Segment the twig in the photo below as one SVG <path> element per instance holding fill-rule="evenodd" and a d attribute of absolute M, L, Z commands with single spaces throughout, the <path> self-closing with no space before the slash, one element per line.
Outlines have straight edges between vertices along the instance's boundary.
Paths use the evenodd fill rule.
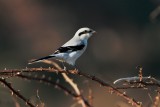
<path fill-rule="evenodd" d="M 94 81 L 102 86 L 106 87 L 107 89 L 108 87 L 111 93 L 115 93 L 128 101 L 128 102 L 137 107 L 142 107 L 141 103 L 136 101 L 136 100 L 130 97 L 117 89 L 109 84 L 98 78 L 92 75 L 78 71 L 74 70 L 68 70 L 66 71 L 62 69 L 63 70 L 60 70 L 56 68 L 25 68 L 27 69 L 22 69 L 18 70 L 20 69 L 8 70 L 2 70 L 0 71 L 0 75 L 8 75 L 17 73 L 26 72 L 43 72 L 41 71 L 49 72 L 64 73 L 75 74 L 81 76 L 82 76 L 89 79 Z"/>
<path fill-rule="evenodd" d="M 150 76 L 146 77 L 142 77 L 142 80 L 140 81 L 139 77 L 133 77 L 121 78 L 115 81 L 114 84 L 120 84 L 120 83 L 124 86 L 122 87 L 117 87 L 117 89 L 126 89 L 141 88 L 146 88 L 148 86 L 155 86 L 160 87 L 160 81 Z"/>
<path fill-rule="evenodd" d="M 62 90 L 66 93 L 74 97 L 75 98 L 79 97 L 80 96 L 69 90 L 69 89 L 58 83 L 47 79 L 46 78 L 42 78 L 29 76 L 24 75 L 20 74 L 18 75 L 17 76 L 17 77 L 28 80 L 32 80 L 45 83 L 53 85 L 53 86 L 58 88 Z"/>
<path fill-rule="evenodd" d="M 36 72 L 47 72 L 45 71 L 52 72 L 56 72 L 54 73 L 59 72 L 65 72 L 63 73 L 67 72 L 63 70 L 54 69 L 56 68 L 52 68 L 48 67 L 50 68 L 32 68 L 18 69 L 8 69 L 0 70 L 0 77 L 4 77 L 3 78 L 6 76 L 12 77 L 13 76 L 19 75 L 20 73 L 24 73 L 27 72 L 25 73 L 31 72 L 29 73 Z"/>
<path fill-rule="evenodd" d="M 32 80 L 38 81 L 39 82 L 43 82 L 49 84 L 50 84 L 57 87 L 62 90 L 66 93 L 71 95 L 72 96 L 77 99 L 82 98 L 83 98 L 84 104 L 88 106 L 89 107 L 91 107 L 89 103 L 82 97 L 82 95 L 75 93 L 71 91 L 67 88 L 60 84 L 56 82 L 51 81 L 45 78 L 33 77 L 20 74 L 16 76 L 19 77 L 23 79 Z"/>
<path fill-rule="evenodd" d="M 94 96 L 93 98 L 93 92 L 91 88 L 89 88 L 89 94 L 88 99 L 90 104 L 93 105 L 93 100 Z"/>
<path fill-rule="evenodd" d="M 150 86 L 151 87 L 155 86 L 160 87 L 160 84 L 154 83 L 140 82 L 130 82 L 130 86 L 126 86 L 116 87 L 118 89 L 138 89 L 142 88 L 143 89 L 148 89 L 146 88 Z"/>
<path fill-rule="evenodd" d="M 140 77 L 133 77 L 121 78 L 114 81 L 114 84 L 122 83 L 126 82 L 124 83 L 127 83 L 134 82 L 132 83 L 136 82 L 134 83 L 144 81 L 142 82 L 148 82 L 153 83 L 160 84 L 160 81 L 150 76 L 147 77 L 142 77 L 142 80 L 140 81 L 139 78 Z M 160 85 L 159 85 L 159 86 L 160 86 Z"/>
<path fill-rule="evenodd" d="M 158 15 L 159 17 L 160 11 L 160 6 L 157 6 L 150 14 L 150 19 L 152 22 L 156 22 L 157 20 Z"/>
<path fill-rule="evenodd" d="M 29 102 L 29 100 L 24 97 L 24 96 L 19 93 L 19 91 L 17 91 L 12 87 L 10 83 L 9 83 L 5 80 L 6 79 L 0 78 L 0 82 L 2 82 L 5 86 L 9 88 L 9 89 L 12 93 L 13 94 L 17 95 L 18 97 L 24 101 L 27 105 L 31 107 L 35 107 L 33 104 Z"/>
<path fill-rule="evenodd" d="M 16 96 L 15 97 L 14 94 L 12 98 L 15 104 L 15 107 L 20 107 L 20 105 L 17 101 Z"/>
<path fill-rule="evenodd" d="M 152 107 L 159 107 L 160 101 L 160 93 L 158 92 L 156 93 L 158 93 L 156 97 L 155 96 L 155 100 Z"/>
<path fill-rule="evenodd" d="M 149 85 L 151 87 L 156 86 L 157 88 L 157 90 L 160 86 L 160 81 L 150 76 L 146 77 L 143 77 L 142 72 L 142 67 L 139 68 L 139 73 L 138 77 L 136 76 L 137 77 L 133 77 L 121 78 L 114 81 L 114 84 L 122 84 L 122 85 L 121 87 L 117 87 L 117 89 L 140 89 L 140 88 L 144 89 L 148 89 Z M 158 107 L 159 101 L 160 103 L 159 99 L 160 97 L 159 95 L 159 91 L 158 94 L 155 98 L 154 104 L 152 98 L 149 92 L 148 94 L 149 98 L 150 98 L 152 103 L 153 103 L 152 107 Z"/>
<path fill-rule="evenodd" d="M 36 98 L 39 100 L 40 104 L 37 104 L 36 107 L 45 107 L 45 103 L 43 102 L 42 101 L 39 95 L 39 90 L 37 88 L 36 94 Z"/>
<path fill-rule="evenodd" d="M 109 84 L 96 77 L 92 75 L 88 74 L 75 70 L 66 70 L 67 73 L 76 74 L 80 75 L 78 76 L 83 76 L 84 77 L 92 80 L 100 84 L 102 84 L 100 85 L 108 88 L 109 88 L 109 92 L 114 93 L 118 94 L 117 95 L 122 97 L 128 101 L 128 102 L 137 107 L 142 107 L 142 106 L 141 102 L 138 102 L 134 99 L 130 97 L 124 93 L 123 93 Z M 45 61 L 41 61 L 45 63 L 51 63 L 49 64 L 55 65 L 55 67 L 59 70 L 61 70 L 59 66 L 58 67 L 57 63 L 54 62 L 49 60 L 43 60 Z"/>
<path fill-rule="evenodd" d="M 80 104 L 83 106 L 81 107 L 86 107 L 86 105 L 90 107 L 91 107 L 87 101 L 85 100 L 81 94 L 81 93 L 77 85 L 77 84 L 74 83 L 73 80 L 70 79 L 67 75 L 68 74 L 62 73 L 62 75 L 64 78 L 66 82 L 68 82 L 75 91 L 77 94 L 78 95 L 81 97 L 78 99 Z M 86 104 L 86 102 L 87 102 L 87 103 Z"/>
<path fill-rule="evenodd" d="M 74 90 L 77 95 L 79 95 L 79 98 L 77 99 L 82 106 L 83 107 L 90 107 L 92 106 L 88 103 L 87 99 L 86 101 L 85 99 L 81 93 L 76 83 L 74 83 L 72 79 L 65 73 L 62 73 L 62 75 L 65 80 Z M 48 60 L 43 60 L 42 62 L 53 65 L 55 67 L 59 70 L 62 70 L 62 68 L 56 63 L 52 61 Z"/>
<path fill-rule="evenodd" d="M 77 71 L 77 72 L 72 73 L 74 72 L 71 73 L 73 74 L 77 74 L 81 76 L 85 77 L 96 82 L 102 86 L 107 87 L 105 88 L 109 88 L 109 90 L 111 93 L 115 93 L 119 96 L 120 96 L 125 99 L 134 106 L 138 107 L 142 107 L 141 103 L 136 101 L 136 100 L 130 97 L 124 93 L 120 91 L 114 87 L 107 83 L 96 77 L 92 75 Z"/>

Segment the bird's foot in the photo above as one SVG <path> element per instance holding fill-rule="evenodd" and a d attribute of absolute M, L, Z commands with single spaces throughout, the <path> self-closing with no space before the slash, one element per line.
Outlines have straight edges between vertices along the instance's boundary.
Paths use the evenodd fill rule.
<path fill-rule="evenodd" d="M 78 69 L 76 68 L 73 70 L 78 72 Z"/>
<path fill-rule="evenodd" d="M 67 68 L 64 66 L 63 70 L 66 71 L 67 71 Z"/>

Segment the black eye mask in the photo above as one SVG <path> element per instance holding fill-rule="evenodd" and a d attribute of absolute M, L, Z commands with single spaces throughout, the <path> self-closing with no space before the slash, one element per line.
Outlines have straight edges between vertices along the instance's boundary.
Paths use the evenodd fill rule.
<path fill-rule="evenodd" d="M 93 31 L 91 30 L 87 31 L 87 30 L 84 31 L 79 33 L 79 36 L 83 35 L 81 34 L 91 33 Z"/>

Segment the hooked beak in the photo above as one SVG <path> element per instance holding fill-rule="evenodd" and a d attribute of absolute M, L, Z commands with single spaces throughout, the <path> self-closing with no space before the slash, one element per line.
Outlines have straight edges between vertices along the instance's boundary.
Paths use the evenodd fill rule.
<path fill-rule="evenodd" d="M 98 33 L 96 31 L 92 31 L 92 34 Z"/>

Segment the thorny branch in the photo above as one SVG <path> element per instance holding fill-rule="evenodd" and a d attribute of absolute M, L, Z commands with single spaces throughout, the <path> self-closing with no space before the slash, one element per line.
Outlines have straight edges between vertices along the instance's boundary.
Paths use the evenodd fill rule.
<path fill-rule="evenodd" d="M 142 81 L 139 81 L 139 77 L 132 77 L 122 78 L 115 81 L 114 84 L 120 84 L 120 83 L 124 86 L 118 87 L 116 88 L 118 89 L 133 89 L 134 87 L 134 89 L 138 88 L 136 89 L 141 88 L 147 88 L 149 86 L 155 86 L 160 87 L 160 81 L 159 81 L 154 78 L 149 76 L 150 77 L 142 77 Z"/>
<path fill-rule="evenodd" d="M 120 96 L 127 100 L 128 102 L 137 107 L 142 107 L 142 106 L 141 102 L 138 102 L 134 99 L 130 97 L 124 93 L 115 88 L 109 84 L 96 77 L 92 75 L 90 75 L 86 73 L 75 70 L 66 70 L 67 73 L 75 74 L 79 74 L 77 75 L 82 76 L 89 79 L 94 81 L 98 83 L 102 86 L 109 88 L 109 92 L 114 93 L 115 93 Z M 56 69 L 57 68 L 60 72 L 62 70 L 57 63 L 54 62 L 49 60 L 43 60 L 45 61 L 41 61 L 48 64 L 54 65 Z"/>
<path fill-rule="evenodd" d="M 91 107 L 91 106 L 88 101 L 84 98 L 79 89 L 76 83 L 74 82 L 73 81 L 66 73 L 62 73 L 62 75 L 65 80 L 74 90 L 77 95 L 79 95 L 79 98 L 77 99 L 78 101 L 82 106 L 83 107 Z M 52 61 L 48 60 L 43 60 L 42 62 L 53 65 L 53 66 L 59 70 L 63 69 L 56 63 Z"/>
<path fill-rule="evenodd" d="M 81 98 L 81 96 L 76 94 L 77 93 L 75 93 L 71 91 L 67 88 L 57 82 L 54 82 L 48 79 L 44 78 L 36 77 L 28 76 L 21 74 L 15 76 L 26 80 L 32 80 L 45 83 L 52 85 L 56 88 L 58 88 L 64 91 L 65 93 L 70 95 L 77 99 Z M 88 102 L 84 100 L 85 102 L 84 103 L 89 107 L 91 107 Z M 27 104 L 31 107 L 36 107 L 34 106 L 29 105 L 31 104 Z M 17 94 L 19 93 L 13 93 L 18 96 Z M 9 87 L 12 89 L 13 89 L 13 87 Z M 24 97 L 22 96 L 22 94 L 20 98 Z M 26 101 L 28 100 L 24 101 L 27 103 Z M 2 82 L 1 79 L 0 81 Z M 9 86 L 9 83 L 8 84 Z"/>
<path fill-rule="evenodd" d="M 67 94 L 68 94 L 77 99 L 81 98 L 82 96 L 78 94 L 71 91 L 67 88 L 57 82 L 52 81 L 45 78 L 36 77 L 28 76 L 20 74 L 15 77 L 17 77 L 28 80 L 32 80 L 45 83 L 52 85 L 57 88 L 61 89 L 62 90 Z M 92 107 L 91 106 L 84 98 L 83 101 L 84 99 L 84 104 L 88 106 L 88 107 Z"/>
<path fill-rule="evenodd" d="M 67 88 L 57 82 L 51 81 L 45 78 L 36 77 L 28 76 L 20 74 L 15 77 L 17 77 L 28 80 L 32 80 L 45 83 L 52 85 L 64 91 L 65 93 L 70 95 L 74 97 L 74 98 L 78 98 L 82 97 L 82 96 L 75 93 L 71 91 Z M 87 101 L 85 100 L 84 99 L 85 102 L 84 103 L 89 107 L 91 107 Z"/>
<path fill-rule="evenodd" d="M 152 107 L 159 107 L 160 101 L 160 93 L 158 91 L 156 98 L 155 96 L 154 102 Z"/>
<path fill-rule="evenodd" d="M 17 77 L 28 80 L 32 80 L 45 83 L 52 85 L 55 87 L 60 89 L 64 91 L 65 93 L 70 95 L 76 98 L 80 96 L 71 91 L 67 88 L 57 82 L 55 82 L 45 78 L 36 77 L 28 76 L 21 74 L 20 74 L 15 77 Z"/>
<path fill-rule="evenodd" d="M 63 78 L 64 76 L 65 81 L 69 83 L 73 88 L 77 94 L 78 95 L 80 96 L 80 99 L 78 99 L 79 103 L 83 106 L 81 107 L 86 107 L 86 105 L 90 107 L 90 103 L 89 105 L 88 101 L 85 100 L 83 96 L 82 96 L 80 91 L 77 85 L 77 84 L 74 83 L 73 80 L 68 77 L 67 74 L 63 73 L 62 74 Z M 87 103 L 86 104 L 86 102 L 87 102 Z"/>
<path fill-rule="evenodd" d="M 138 76 L 132 77 L 121 78 L 114 81 L 113 83 L 115 84 L 122 85 L 122 86 L 115 88 L 118 89 L 137 89 L 141 88 L 144 89 L 148 89 L 148 87 L 151 87 L 156 86 L 157 88 L 157 96 L 155 96 L 155 100 L 152 106 L 153 107 L 158 107 L 158 106 L 160 102 L 159 87 L 160 89 L 160 81 L 150 76 L 143 77 L 142 71 L 142 67 L 139 68 L 139 72 Z"/>
<path fill-rule="evenodd" d="M 20 74 L 16 76 L 23 79 L 24 79 L 37 81 L 40 82 L 46 83 L 54 86 L 55 87 L 56 87 L 64 91 L 65 93 L 70 95 L 77 99 L 81 98 L 83 96 L 76 94 L 78 93 L 75 93 L 71 91 L 67 88 L 57 82 L 54 82 L 45 78 L 36 77 L 28 76 Z M 84 99 L 83 99 L 85 104 L 89 107 L 91 107 L 88 102 Z"/>
<path fill-rule="evenodd" d="M 93 107 L 86 101 L 88 100 L 85 100 L 83 96 L 79 94 L 80 92 L 80 90 L 78 94 L 71 91 L 62 85 L 59 84 L 59 83 L 51 81 L 45 78 L 34 77 L 23 75 L 22 76 L 22 72 L 33 72 L 31 71 L 36 72 L 47 71 L 44 69 L 38 69 L 40 68 L 36 69 L 38 68 L 34 69 L 34 68 L 29 70 L 29 71 L 25 70 L 28 69 L 27 67 L 26 69 L 16 70 L 6 70 L 5 68 L 5 71 L 0 72 L 0 76 L 4 76 L 4 75 L 8 77 L 10 77 L 15 76 L 23 79 L 32 80 L 39 81 L 40 83 L 40 81 L 45 83 L 52 84 L 52 85 L 57 87 L 61 89 L 66 93 L 69 94 L 78 100 L 78 99 L 82 99 L 83 101 L 83 107 Z M 52 71 L 54 69 L 50 68 L 48 68 Z M 85 105 L 87 106 L 84 106 Z"/>
<path fill-rule="evenodd" d="M 31 103 L 30 103 L 28 99 L 27 99 L 22 95 L 21 95 L 19 91 L 17 91 L 12 87 L 10 83 L 8 83 L 5 79 L 1 78 L 0 77 L 0 82 L 4 84 L 5 86 L 9 88 L 9 89 L 12 93 L 13 94 L 14 94 L 24 101 L 27 105 L 31 107 L 36 107 Z"/>
<path fill-rule="evenodd" d="M 137 88 L 147 88 L 147 86 L 155 86 L 160 87 L 160 81 L 150 76 L 146 77 L 143 77 L 142 71 L 142 67 L 139 68 L 139 72 L 138 76 L 132 77 L 122 78 L 118 79 L 113 82 L 115 84 L 121 84 L 126 87 L 120 87 L 116 89 L 122 89 Z"/>
<path fill-rule="evenodd" d="M 28 68 L 25 69 L 21 69 L 20 71 L 16 70 L 9 70 L 5 69 L 4 71 L 0 72 L 0 76 L 4 76 L 8 78 L 14 76 L 16 76 L 23 79 L 34 80 L 43 82 L 54 85 L 55 86 L 61 89 L 65 92 L 71 95 L 79 101 L 82 105 L 82 107 L 92 107 L 85 98 L 81 95 L 80 91 L 77 86 L 77 84 L 75 84 L 66 74 L 66 70 L 65 73 L 62 73 L 63 76 L 66 81 L 72 86 L 75 91 L 75 93 L 71 91 L 65 87 L 56 82 L 51 81 L 45 78 L 32 77 L 30 76 L 22 75 L 23 72 L 38 72 L 45 71 L 47 70 L 42 68 L 38 69 L 40 68 L 34 68 L 36 69 L 32 68 L 28 70 L 30 71 L 27 71 Z M 57 68 L 58 69 L 50 68 L 49 67 L 50 71 L 48 72 L 62 72 L 60 71 L 64 72 L 65 71 L 61 69 L 60 66 L 55 63 L 51 61 L 46 60 L 45 63 L 55 65 L 53 66 Z"/>
<path fill-rule="evenodd" d="M 96 82 L 102 86 L 108 88 L 109 88 L 109 92 L 112 93 L 114 93 L 118 95 L 119 96 L 120 96 L 128 101 L 128 102 L 137 107 L 142 107 L 141 102 L 138 102 L 134 99 L 130 97 L 124 93 L 120 91 L 114 87 L 100 79 L 99 78 L 89 74 L 85 74 L 87 73 L 77 71 L 77 72 L 72 73 L 74 72 L 71 73 L 75 74 L 79 74 L 77 75 L 85 77 Z"/>
<path fill-rule="evenodd" d="M 24 72 L 40 72 L 44 71 L 47 72 L 66 73 L 73 74 L 77 75 L 76 74 L 80 76 L 82 76 L 89 79 L 94 81 L 101 85 L 102 86 L 107 87 L 105 88 L 109 88 L 109 92 L 114 93 L 115 93 L 119 96 L 120 96 L 128 101 L 128 102 L 137 107 L 141 107 L 142 106 L 140 102 L 138 102 L 134 99 L 130 97 L 124 93 L 120 91 L 114 87 L 100 79 L 92 75 L 78 71 L 74 70 L 69 70 L 65 71 L 63 70 L 59 70 L 55 68 L 27 68 L 25 69 L 17 70 L 19 69 L 10 70 L 1 70 L 0 72 L 0 76 L 3 75 L 7 76 L 10 75 L 15 75 L 15 74 L 19 75 L 19 73 Z"/>

